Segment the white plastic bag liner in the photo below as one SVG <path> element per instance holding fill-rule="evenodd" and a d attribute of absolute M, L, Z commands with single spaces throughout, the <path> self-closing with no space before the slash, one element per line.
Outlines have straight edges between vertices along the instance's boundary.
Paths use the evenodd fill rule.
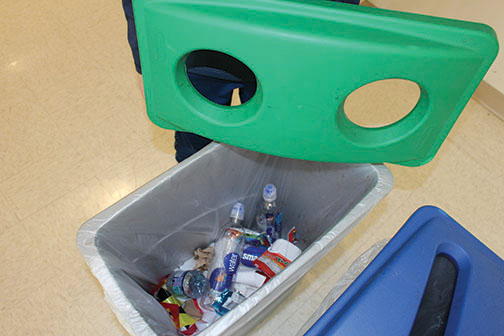
<path fill-rule="evenodd" d="M 359 256 L 350 266 L 343 276 L 336 282 L 334 286 L 324 299 L 318 308 L 296 334 L 296 336 L 301 336 L 305 334 L 335 302 L 365 269 L 386 245 L 388 241 L 386 238 L 373 245 Z"/>
<path fill-rule="evenodd" d="M 168 171 L 89 220 L 79 230 L 77 243 L 91 270 L 102 285 L 108 302 L 122 324 L 133 335 L 177 335 L 176 330 L 166 311 L 150 294 L 165 275 L 191 257 L 195 248 L 207 246 L 215 240 L 221 225 L 225 224 L 234 203 L 239 201 L 245 204 L 245 223 L 253 221 L 256 203 L 260 198 L 265 184 L 273 183 L 278 187 L 279 202 L 283 209 L 284 234 L 295 224 L 300 241 L 299 246 L 304 252 L 295 261 L 244 302 L 199 334 L 202 335 L 242 335 L 247 333 L 293 289 L 295 284 L 359 222 L 392 189 L 393 179 L 391 173 L 384 165 L 327 163 L 306 161 L 275 157 L 221 144 L 213 143 L 192 157 Z"/>

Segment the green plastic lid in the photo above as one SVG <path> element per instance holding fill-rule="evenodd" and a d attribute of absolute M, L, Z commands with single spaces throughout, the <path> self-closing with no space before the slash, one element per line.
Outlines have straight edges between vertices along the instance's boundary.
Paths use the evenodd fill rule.
<path fill-rule="evenodd" d="M 309 160 L 340 162 L 388 162 L 411 166 L 423 165 L 432 159 L 497 55 L 498 45 L 495 32 L 486 25 L 323 1 L 249 0 L 245 2 L 233 0 L 134 0 L 134 6 L 144 80 L 148 115 L 153 122 L 163 128 L 193 132 L 218 141 L 269 154 Z M 244 63 L 254 74 L 257 80 L 257 90 L 250 100 L 238 107 L 222 106 L 207 100 L 193 87 L 186 72 L 186 59 L 190 53 L 199 50 L 213 50 L 229 55 Z M 418 84 L 421 92 L 419 101 L 410 113 L 393 124 L 375 128 L 362 127 L 349 120 L 344 110 L 345 99 L 355 90 L 371 82 L 392 78 L 407 79 Z"/>

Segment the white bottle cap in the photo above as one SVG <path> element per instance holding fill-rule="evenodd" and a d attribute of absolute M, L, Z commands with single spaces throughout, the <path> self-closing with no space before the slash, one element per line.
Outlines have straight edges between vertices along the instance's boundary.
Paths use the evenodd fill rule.
<path fill-rule="evenodd" d="M 276 200 L 277 196 L 277 190 L 274 184 L 268 184 L 264 187 L 263 194 L 263 199 L 267 202 L 273 202 Z"/>
<path fill-rule="evenodd" d="M 238 220 L 243 220 L 244 218 L 244 206 L 242 203 L 238 202 L 233 206 L 230 217 L 233 218 L 240 219 Z"/>

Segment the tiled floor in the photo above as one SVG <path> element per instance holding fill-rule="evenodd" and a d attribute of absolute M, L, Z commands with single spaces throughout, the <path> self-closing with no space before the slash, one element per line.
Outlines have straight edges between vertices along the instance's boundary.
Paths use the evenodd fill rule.
<path fill-rule="evenodd" d="M 173 133 L 156 127 L 147 120 L 125 36 L 126 28 L 120 1 L 17 0 L 0 2 L 0 297 L 0 335 L 121 335 L 126 334 L 104 302 L 101 288 L 89 272 L 75 245 L 76 232 L 84 221 L 175 164 L 173 152 Z M 502 209 L 504 202 L 504 178 L 501 170 L 504 165 L 504 123 L 472 100 L 438 155 L 430 164 L 420 168 L 390 167 L 396 179 L 393 191 L 367 218 L 304 278 L 291 297 L 255 330 L 254 335 L 290 335 L 300 327 L 353 260 L 374 242 L 392 235 L 415 209 L 424 204 L 437 204 L 451 214 L 498 254 L 504 256 Z M 362 98 L 364 103 L 389 93 L 384 89 Z M 401 100 L 407 92 L 396 90 L 397 99 Z"/>

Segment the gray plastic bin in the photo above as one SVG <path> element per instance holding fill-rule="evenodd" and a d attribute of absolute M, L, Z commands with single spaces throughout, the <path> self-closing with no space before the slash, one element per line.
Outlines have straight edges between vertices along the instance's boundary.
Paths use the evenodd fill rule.
<path fill-rule="evenodd" d="M 234 202 L 243 201 L 246 211 L 246 220 L 251 220 L 263 187 L 267 183 L 276 183 L 284 210 L 284 227 L 287 231 L 292 225 L 296 226 L 303 254 L 288 267 L 239 306 L 198 335 L 244 335 L 260 322 L 262 318 L 285 298 L 297 282 L 357 224 L 392 188 L 393 181 L 391 173 L 384 165 L 324 163 L 274 157 L 221 144 L 213 143 L 197 154 L 171 169 L 86 222 L 78 232 L 77 243 L 91 270 L 103 286 L 106 299 L 122 324 L 133 335 L 176 335 L 176 331 L 167 313 L 148 292 L 170 271 L 192 256 L 194 249 L 206 246 L 214 240 L 220 227 L 225 221 Z"/>

